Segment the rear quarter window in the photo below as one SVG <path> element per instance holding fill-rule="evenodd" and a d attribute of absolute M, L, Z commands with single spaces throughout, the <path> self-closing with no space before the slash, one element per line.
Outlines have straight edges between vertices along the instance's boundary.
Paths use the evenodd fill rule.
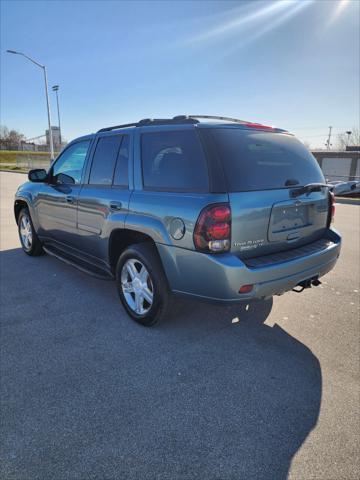
<path fill-rule="evenodd" d="M 107 185 L 111 185 L 116 161 L 122 138 L 122 137 L 118 135 L 116 136 L 108 136 L 100 137 L 98 140 L 92 163 L 89 182 L 90 184 Z"/>
<path fill-rule="evenodd" d="M 211 130 L 218 155 L 222 163 L 228 186 L 229 191 L 247 191 L 286 188 L 292 186 L 318 182 L 322 183 L 326 181 L 315 158 L 305 147 L 302 143 L 292 136 L 284 134 L 242 130 L 234 128 L 216 128 Z"/>
<path fill-rule="evenodd" d="M 144 188 L 150 190 L 197 192 L 203 192 L 208 191 L 208 173 L 206 159 L 203 152 L 200 140 L 197 134 L 194 130 L 185 130 L 183 131 L 168 131 L 145 133 L 141 135 L 141 151 L 143 180 Z"/>

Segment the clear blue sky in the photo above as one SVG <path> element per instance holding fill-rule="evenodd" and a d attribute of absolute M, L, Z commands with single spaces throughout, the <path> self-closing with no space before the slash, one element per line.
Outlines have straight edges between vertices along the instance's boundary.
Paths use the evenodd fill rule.
<path fill-rule="evenodd" d="M 163 117 L 189 113 L 226 115 L 290 129 L 313 147 L 324 145 L 329 125 L 333 125 L 335 135 L 359 124 L 359 0 L 211 1 L 30 1 L 7 1 L 1 0 L 1 123 L 21 131 L 29 138 L 44 133 L 47 123 L 42 71 L 21 57 L 4 53 L 7 48 L 22 51 L 47 65 L 50 85 L 60 84 L 60 103 L 63 134 L 68 140 L 109 125 L 151 117 Z M 57 124 L 54 96 L 51 91 L 53 124 Z"/>

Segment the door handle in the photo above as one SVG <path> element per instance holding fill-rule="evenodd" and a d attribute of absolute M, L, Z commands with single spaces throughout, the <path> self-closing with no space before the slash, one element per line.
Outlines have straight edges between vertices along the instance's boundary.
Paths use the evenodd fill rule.
<path fill-rule="evenodd" d="M 114 201 L 110 202 L 110 209 L 114 211 L 117 211 L 122 209 L 122 203 L 120 202 L 119 202 Z"/>
<path fill-rule="evenodd" d="M 66 197 L 66 202 L 72 204 L 76 203 L 75 202 L 75 197 L 68 195 Z"/>

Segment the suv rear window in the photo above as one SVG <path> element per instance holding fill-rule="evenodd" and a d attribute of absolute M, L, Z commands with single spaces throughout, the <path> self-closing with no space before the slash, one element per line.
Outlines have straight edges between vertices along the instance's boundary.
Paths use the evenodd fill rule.
<path fill-rule="evenodd" d="M 141 137 L 142 167 L 143 171 L 143 181 L 145 189 L 151 190 L 203 192 L 208 190 L 208 173 L 206 161 L 198 135 L 193 130 L 173 131 L 166 130 L 161 132 L 144 133 Z"/>
<path fill-rule="evenodd" d="M 286 188 L 296 185 L 303 185 L 316 182 L 325 182 L 322 172 L 315 158 L 305 147 L 302 143 L 292 136 L 285 134 L 243 130 L 234 128 L 216 128 L 208 130 L 214 138 L 217 152 L 222 162 L 228 185 L 229 191 L 247 191 Z"/>

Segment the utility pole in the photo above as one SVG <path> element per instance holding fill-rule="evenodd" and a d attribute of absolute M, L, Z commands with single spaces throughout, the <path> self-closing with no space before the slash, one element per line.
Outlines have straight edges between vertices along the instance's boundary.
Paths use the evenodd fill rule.
<path fill-rule="evenodd" d="M 330 147 L 333 145 L 330 143 L 332 130 L 333 127 L 331 126 L 329 126 L 329 133 L 328 138 L 325 144 L 326 145 L 328 150 L 330 150 Z"/>
<path fill-rule="evenodd" d="M 59 132 L 59 136 L 60 150 L 61 148 L 62 142 L 61 133 L 60 116 L 59 108 L 59 104 L 58 95 L 59 85 L 54 85 L 52 88 L 52 89 L 56 94 L 57 108 L 58 120 Z"/>

